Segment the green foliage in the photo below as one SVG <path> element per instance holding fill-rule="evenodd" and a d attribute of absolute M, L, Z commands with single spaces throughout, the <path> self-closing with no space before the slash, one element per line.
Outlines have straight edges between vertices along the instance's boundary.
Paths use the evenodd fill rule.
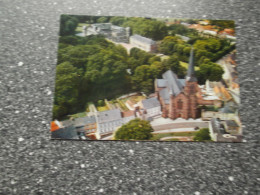
<path fill-rule="evenodd" d="M 97 105 L 100 107 L 105 106 L 104 100 L 98 100 Z"/>
<path fill-rule="evenodd" d="M 162 63 L 163 68 L 163 72 L 168 70 L 172 70 L 175 74 L 177 74 L 179 78 L 183 78 L 185 75 L 186 68 L 185 70 L 185 68 L 181 66 L 179 61 L 180 61 L 176 55 L 171 55 L 169 59 L 164 60 Z"/>
<path fill-rule="evenodd" d="M 136 90 L 141 91 L 147 94 L 151 93 L 153 91 L 154 87 L 153 83 L 155 78 L 156 78 L 154 74 L 154 69 L 153 69 L 148 65 L 144 65 L 137 67 L 133 76 L 132 75 L 133 89 Z"/>
<path fill-rule="evenodd" d="M 73 35 L 75 34 L 75 30 L 77 27 L 78 23 L 78 19 L 76 17 L 68 15 L 61 15 L 60 24 L 60 36 Z"/>
<path fill-rule="evenodd" d="M 100 23 L 107 23 L 109 19 L 108 17 L 101 17 L 97 19 L 97 22 Z"/>
<path fill-rule="evenodd" d="M 210 20 L 210 22 L 208 22 L 212 25 L 215 25 L 219 27 L 221 31 L 222 30 L 226 28 L 234 29 L 235 28 L 235 24 L 234 21 L 230 20 Z"/>
<path fill-rule="evenodd" d="M 118 140 L 149 140 L 152 136 L 152 132 L 153 130 L 151 126 L 148 121 L 141 120 L 137 118 L 137 119 L 132 120 L 118 129 L 115 134 L 115 139 Z"/>
<path fill-rule="evenodd" d="M 224 71 L 221 66 L 208 60 L 209 59 L 205 59 L 203 63 L 199 66 L 200 68 L 200 70 L 196 72 L 197 77 L 200 84 L 204 84 L 206 80 L 215 81 L 220 81 L 222 78 L 223 73 L 224 75 Z"/>
<path fill-rule="evenodd" d="M 78 87 L 80 79 L 80 71 L 76 68 L 72 66 L 69 62 L 66 62 L 59 64 L 56 69 L 56 76 L 55 97 L 55 104 L 53 110 L 53 118 L 58 118 L 67 114 L 74 111 L 76 104 L 77 106 L 77 102 L 78 94 L 79 94 Z"/>
<path fill-rule="evenodd" d="M 195 137 L 192 139 L 195 141 L 210 141 L 211 139 L 210 135 L 209 130 L 208 128 L 203 128 L 201 129 L 197 132 L 196 133 Z"/>
<path fill-rule="evenodd" d="M 126 27 L 130 27 L 132 31 L 132 34 L 138 34 L 145 37 L 150 38 L 154 40 L 160 40 L 164 38 L 168 33 L 167 27 L 164 22 L 158 21 L 154 19 L 146 18 L 142 18 L 132 17 L 134 18 L 130 18 L 123 23 L 122 26 Z"/>
<path fill-rule="evenodd" d="M 112 17 L 110 20 L 110 22 L 114 25 L 116 25 L 121 26 L 127 19 L 128 18 L 124 17 L 114 16 L 116 17 Z"/>

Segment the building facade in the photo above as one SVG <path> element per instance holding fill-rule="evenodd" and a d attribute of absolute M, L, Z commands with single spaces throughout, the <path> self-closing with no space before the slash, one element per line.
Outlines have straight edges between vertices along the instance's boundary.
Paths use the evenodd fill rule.
<path fill-rule="evenodd" d="M 138 48 L 147 52 L 156 52 L 157 48 L 156 42 L 151 39 L 135 34 L 136 35 L 132 35 L 129 40 L 130 44 L 134 47 Z"/>
<path fill-rule="evenodd" d="M 188 72 L 186 78 L 187 79 L 178 79 L 177 75 L 170 70 L 169 70 L 162 75 L 163 79 L 156 79 L 155 84 L 155 91 L 158 99 L 159 99 L 162 109 L 162 116 L 166 118 L 176 119 L 177 118 L 182 118 L 186 119 L 191 118 L 195 119 L 200 117 L 200 110 L 199 105 L 213 105 L 215 101 L 211 100 L 207 100 L 203 99 L 202 95 L 201 90 L 198 85 L 197 79 L 195 75 L 194 64 L 194 52 L 192 48 L 190 56 Z"/>

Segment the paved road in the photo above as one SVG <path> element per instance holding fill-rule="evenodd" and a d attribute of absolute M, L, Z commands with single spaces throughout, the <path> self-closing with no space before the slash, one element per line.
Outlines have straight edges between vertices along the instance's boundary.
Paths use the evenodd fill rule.
<path fill-rule="evenodd" d="M 169 130 L 183 128 L 193 128 L 197 127 L 202 128 L 207 128 L 209 127 L 209 123 L 207 122 L 182 122 L 178 123 L 166 124 L 160 125 L 156 125 L 152 126 L 154 130 L 154 131 Z"/>

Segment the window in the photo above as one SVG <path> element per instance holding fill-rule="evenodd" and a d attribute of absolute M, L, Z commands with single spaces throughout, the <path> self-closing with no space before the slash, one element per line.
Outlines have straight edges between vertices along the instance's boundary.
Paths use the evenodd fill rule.
<path fill-rule="evenodd" d="M 181 99 L 179 99 L 177 103 L 177 107 L 178 109 L 182 109 L 183 107 L 183 103 Z"/>

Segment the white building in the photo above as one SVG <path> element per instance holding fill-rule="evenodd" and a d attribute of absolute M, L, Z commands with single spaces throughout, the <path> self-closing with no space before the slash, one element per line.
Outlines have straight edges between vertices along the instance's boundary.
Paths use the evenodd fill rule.
<path fill-rule="evenodd" d="M 152 97 L 154 98 L 151 98 L 143 100 L 142 99 L 141 106 L 144 110 L 145 117 L 146 119 L 150 117 L 153 117 L 161 115 L 161 107 L 160 103 L 156 97 Z"/>
<path fill-rule="evenodd" d="M 151 39 L 135 34 L 136 35 L 130 36 L 130 37 L 129 41 L 132 46 L 135 47 L 136 47 L 147 52 L 155 52 L 157 47 L 156 44 L 156 42 Z"/>

